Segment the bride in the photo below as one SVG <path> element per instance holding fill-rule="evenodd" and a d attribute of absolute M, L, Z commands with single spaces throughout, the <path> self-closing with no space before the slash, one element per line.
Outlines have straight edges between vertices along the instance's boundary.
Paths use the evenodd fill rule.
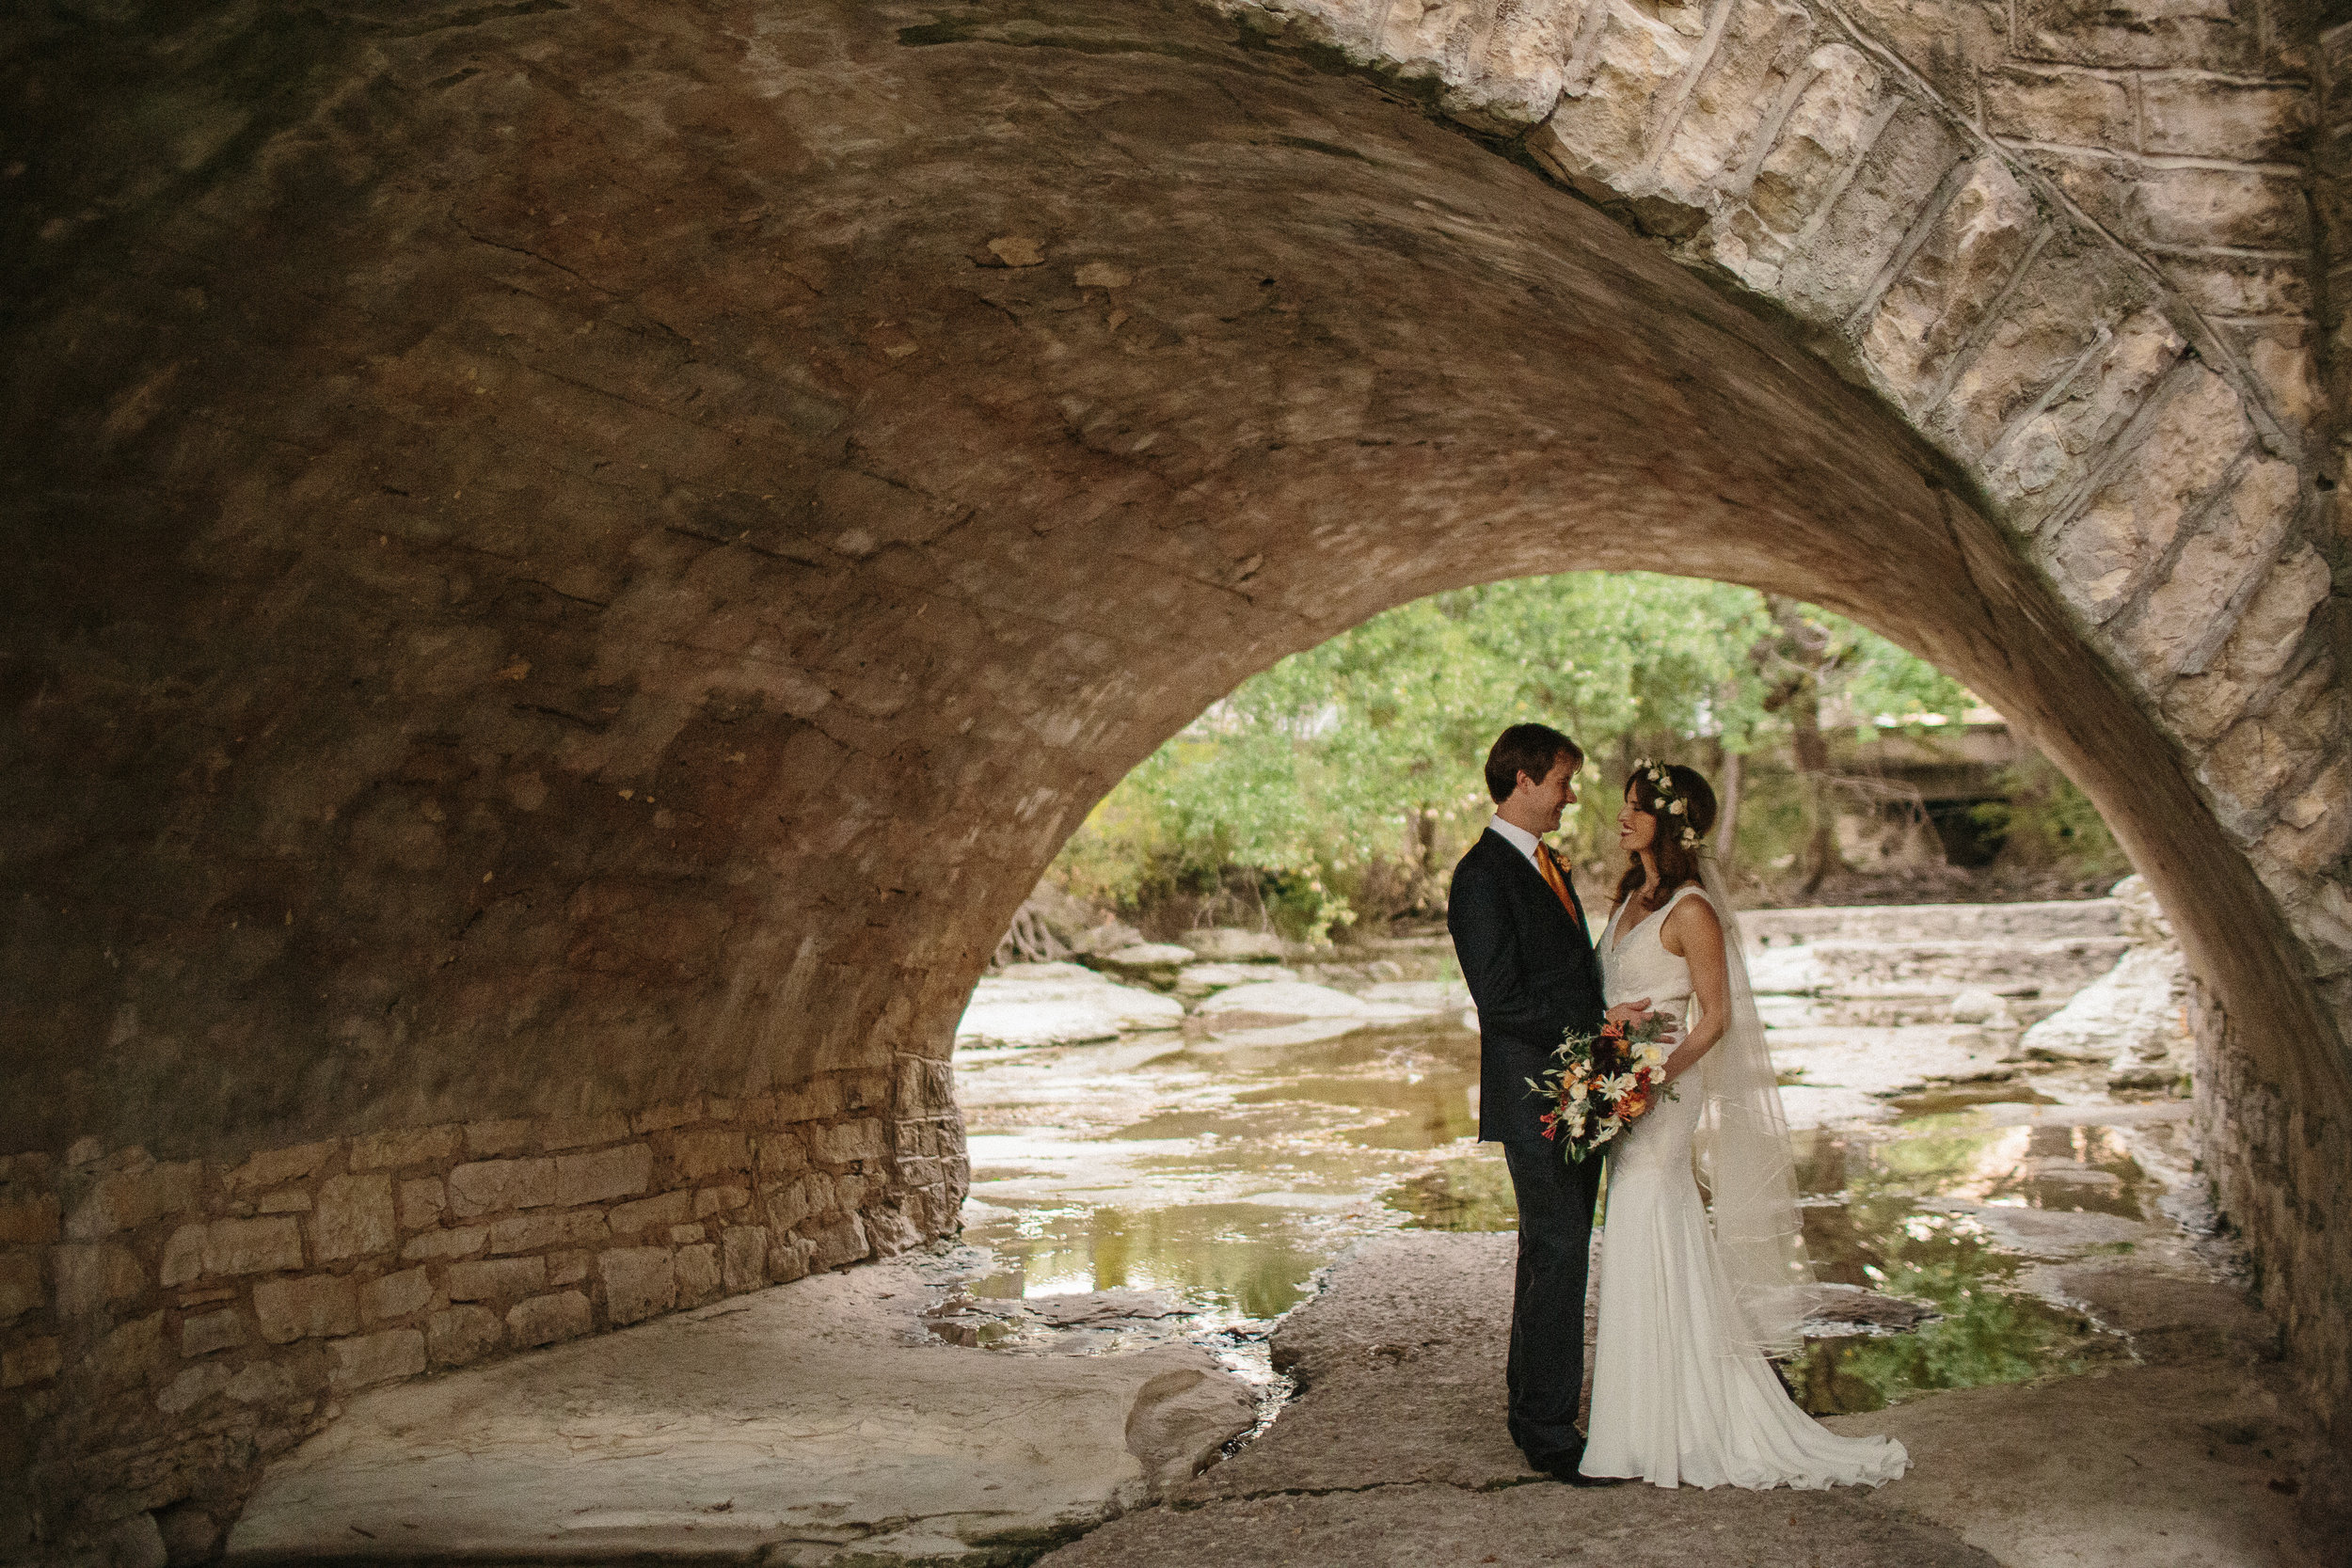
<path fill-rule="evenodd" d="M 1581 1473 L 1594 1478 L 1639 1478 L 1658 1485 L 1820 1488 L 1843 1482 L 1879 1484 L 1902 1475 L 1909 1456 L 1891 1437 L 1847 1438 L 1820 1426 L 1791 1402 L 1766 1357 L 1798 1350 L 1810 1277 L 1798 1220 L 1792 1156 L 1773 1075 L 1747 978 L 1735 918 L 1714 861 L 1698 849 L 1717 813 L 1712 789 L 1690 768 L 1639 762 L 1627 787 L 1618 840 L 1631 858 L 1600 944 L 1606 1003 L 1645 998 L 1658 1011 L 1677 1013 L 1694 997 L 1697 1013 L 1666 1063 L 1674 1098 L 1662 1098 L 1610 1150 L 1593 1394 Z"/>

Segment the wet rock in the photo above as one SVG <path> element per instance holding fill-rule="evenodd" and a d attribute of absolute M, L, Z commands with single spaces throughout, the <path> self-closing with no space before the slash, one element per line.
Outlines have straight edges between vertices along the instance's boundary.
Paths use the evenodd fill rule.
<path fill-rule="evenodd" d="M 1222 963 L 1267 963 L 1279 961 L 1288 956 L 1288 944 L 1276 934 L 1230 927 L 1213 927 L 1185 932 L 1185 943 L 1200 958 Z"/>
<path fill-rule="evenodd" d="M 1112 951 L 1094 954 L 1087 960 L 1090 966 L 1124 979 L 1143 981 L 1165 989 L 1174 985 L 1181 968 L 1195 961 L 1194 950 L 1172 943 L 1133 943 Z"/>
<path fill-rule="evenodd" d="M 1210 1018 L 1248 1016 L 1262 1019 L 1395 1019 L 1415 1016 L 1415 1009 L 1392 1004 L 1370 1002 L 1336 990 L 1299 981 L 1270 981 L 1238 986 L 1224 990 L 1203 1001 L 1196 1011 Z"/>
<path fill-rule="evenodd" d="M 1173 992 L 1182 1000 L 1196 1001 L 1216 991 L 1233 986 L 1279 980 L 1295 980 L 1299 977 L 1295 971 L 1263 963 L 1217 962 L 1195 964 L 1185 967 L 1177 974 Z"/>
<path fill-rule="evenodd" d="M 2112 1061 L 2122 1070 L 2140 1063 L 2160 1068 L 2176 1056 L 2185 1064 L 2190 1046 L 2185 1012 L 2187 984 L 2186 967 L 2178 947 L 2165 944 L 2132 948 L 2106 974 L 2079 990 L 2063 1008 L 2026 1030 L 2021 1041 L 2026 1054 L 2043 1060 Z"/>
<path fill-rule="evenodd" d="M 1907 1331 L 1941 1315 L 1934 1307 L 1914 1301 L 1886 1295 L 1856 1286 L 1822 1282 L 1813 1287 L 1813 1298 L 1805 1314 L 1808 1333 L 1847 1331 L 1856 1328 L 1890 1333 Z"/>
<path fill-rule="evenodd" d="M 1075 963 L 1016 965 L 979 981 L 956 1032 L 957 1041 L 1025 1046 L 1074 1043 L 1113 1038 L 1124 1032 L 1174 1027 L 1181 1023 L 1184 1008 L 1177 1000 L 1136 988 L 1120 986 Z"/>
<path fill-rule="evenodd" d="M 934 1291 L 918 1259 L 898 1259 L 768 1290 L 637 1328 L 431 1380 L 358 1394 L 337 1424 L 272 1465 L 230 1540 L 232 1560 L 342 1560 L 376 1549 L 406 1559 L 454 1558 L 545 1560 L 682 1555 L 795 1563 L 986 1560 L 1008 1541 L 1036 1547 L 1146 1503 L 1207 1462 L 1255 1419 L 1248 1387 L 1190 1345 L 1104 1355 L 1001 1354 L 927 1341 L 918 1312 Z"/>

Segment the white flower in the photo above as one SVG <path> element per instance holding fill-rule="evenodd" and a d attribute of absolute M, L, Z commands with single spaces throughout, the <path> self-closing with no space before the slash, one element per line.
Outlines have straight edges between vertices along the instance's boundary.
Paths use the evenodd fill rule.
<path fill-rule="evenodd" d="M 1589 1096 L 1590 1086 L 1586 1082 L 1579 1081 L 1569 1085 L 1569 1094 L 1572 1102 L 1581 1104 Z"/>
<path fill-rule="evenodd" d="M 1639 1085 L 1636 1077 L 1630 1073 L 1621 1072 L 1611 1076 L 1601 1082 L 1599 1087 L 1604 1095 L 1613 1101 L 1633 1091 Z"/>
<path fill-rule="evenodd" d="M 1668 808 L 1671 813 L 1677 815 L 1683 815 L 1685 807 L 1685 802 L 1679 800 L 1674 800 L 1668 803 Z"/>
<path fill-rule="evenodd" d="M 1659 1045 L 1653 1043 L 1643 1046 L 1639 1061 L 1645 1066 L 1652 1066 L 1662 1063 L 1667 1059 L 1667 1053 Z"/>

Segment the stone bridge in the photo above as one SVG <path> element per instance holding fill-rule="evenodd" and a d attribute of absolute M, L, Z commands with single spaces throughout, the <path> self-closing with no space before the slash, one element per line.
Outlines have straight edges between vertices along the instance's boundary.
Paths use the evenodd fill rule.
<path fill-rule="evenodd" d="M 9 787 L 0 1152 L 1 1543 L 43 1560 L 144 1511 L 233 1513 L 261 1463 L 330 1419 L 344 1394 L 902 1249 L 953 1227 L 965 1173 L 946 1061 L 959 1008 L 1014 907 L 1091 801 L 1238 680 L 1388 607 L 1469 582 L 1581 568 L 1671 570 L 1794 594 L 1860 618 L 1967 679 L 2090 792 L 2174 917 L 2196 967 L 2205 1162 L 2314 1402 L 2352 1438 L 2352 818 L 2341 461 L 2339 32 L 2275 1 L 1328 0 L 1209 8 L 1187 0 L 656 5 L 641 0 L 86 7 L 58 0 L 0 20 L 6 778 Z"/>

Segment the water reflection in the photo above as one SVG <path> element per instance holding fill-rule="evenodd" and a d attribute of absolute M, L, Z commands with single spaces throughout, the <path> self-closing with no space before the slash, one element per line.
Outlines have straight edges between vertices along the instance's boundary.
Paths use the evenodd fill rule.
<path fill-rule="evenodd" d="M 1072 1048 L 1004 1053 L 959 1069 L 976 1173 L 965 1237 L 992 1250 L 997 1268 L 972 1287 L 980 1295 L 1028 1296 L 1131 1287 L 1171 1291 L 1224 1324 L 1263 1323 L 1304 1299 L 1313 1273 L 1359 1237 L 1394 1227 L 1503 1231 L 1517 1225 L 1507 1176 L 1496 1151 L 1475 1146 L 1476 1037 L 1449 1023 L 1259 1050 Z M 2017 1284 L 2026 1260 L 2007 1212 L 2034 1212 L 2035 1256 L 2068 1247 L 2068 1214 L 2108 1227 L 2150 1216 L 2157 1189 L 2115 1128 L 2031 1122 L 1982 1109 L 2053 1105 L 2050 1097 L 2016 1084 L 1963 1085 L 1895 1102 L 1909 1114 L 1898 1124 L 1802 1131 L 1794 1136 L 1808 1241 L 1820 1279 L 1929 1304 L 1938 1315 L 1906 1333 L 1824 1333 L 1788 1370 L 1803 1403 L 1818 1413 L 1871 1409 L 1925 1390 L 2009 1382 L 2079 1369 L 2126 1354 L 2121 1340 Z"/>

